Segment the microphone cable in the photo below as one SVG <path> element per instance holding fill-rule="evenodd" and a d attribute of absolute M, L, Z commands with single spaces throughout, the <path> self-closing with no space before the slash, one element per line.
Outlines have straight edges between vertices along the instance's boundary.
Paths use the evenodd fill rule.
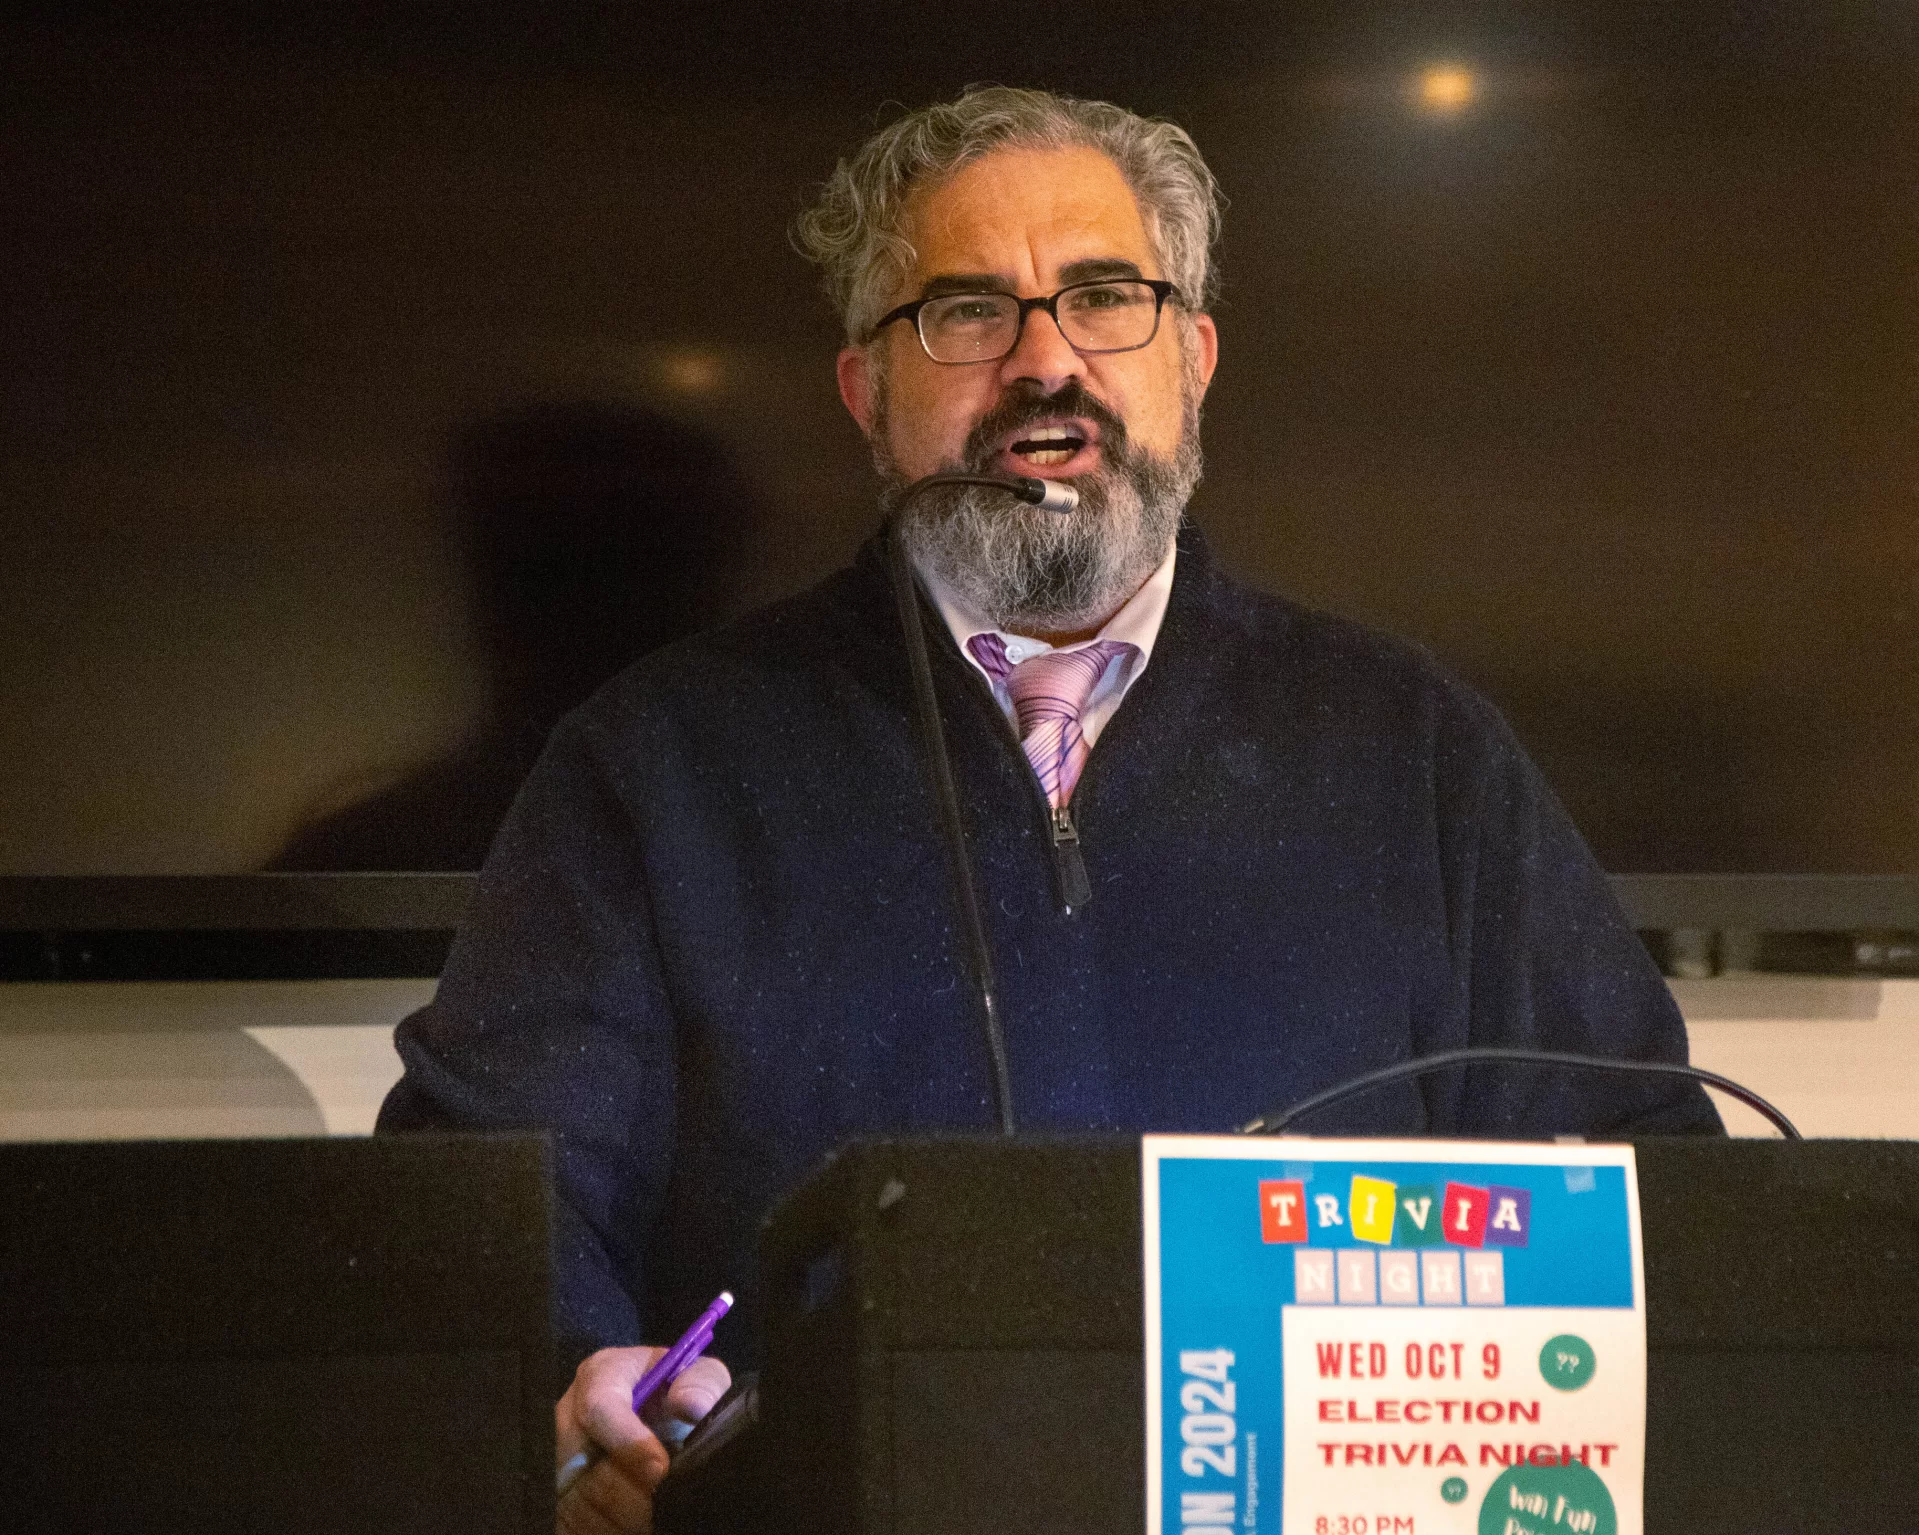
<path fill-rule="evenodd" d="M 989 1064 L 997 1121 L 1003 1135 L 1017 1134 L 1012 1089 L 990 945 L 982 916 L 953 773 L 935 693 L 919 595 L 901 526 L 904 510 L 917 496 L 940 485 L 975 485 L 1004 490 L 1027 503 L 1063 514 L 1078 505 L 1078 492 L 1068 485 L 1033 478 L 946 472 L 925 476 L 904 488 L 894 500 L 887 522 L 888 570 L 907 650 L 915 714 L 951 869 Z"/>
<path fill-rule="evenodd" d="M 1486 1063 L 1509 1063 L 1601 1072 L 1679 1077 L 1713 1086 L 1758 1112 L 1791 1141 L 1803 1138 L 1785 1114 L 1757 1093 L 1717 1073 L 1686 1064 L 1656 1061 L 1630 1060 L 1518 1048 L 1489 1046 L 1463 1048 L 1420 1057 L 1353 1077 L 1286 1107 L 1272 1109 L 1239 1127 L 1238 1134 L 1279 1134 L 1295 1121 L 1321 1109 L 1374 1088 L 1456 1066 Z"/>

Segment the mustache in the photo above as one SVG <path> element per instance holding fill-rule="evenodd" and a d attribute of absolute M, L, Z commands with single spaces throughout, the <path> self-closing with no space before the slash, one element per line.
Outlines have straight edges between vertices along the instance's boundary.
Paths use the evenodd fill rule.
<path fill-rule="evenodd" d="M 1052 395 L 1041 394 L 1032 384 L 1018 383 L 989 411 L 969 434 L 962 455 L 965 469 L 977 473 L 989 471 L 999 443 L 1011 432 L 1054 416 L 1077 416 L 1092 421 L 1100 428 L 1102 453 L 1109 464 L 1124 461 L 1127 449 L 1127 432 L 1122 420 L 1075 379 L 1070 379 Z"/>

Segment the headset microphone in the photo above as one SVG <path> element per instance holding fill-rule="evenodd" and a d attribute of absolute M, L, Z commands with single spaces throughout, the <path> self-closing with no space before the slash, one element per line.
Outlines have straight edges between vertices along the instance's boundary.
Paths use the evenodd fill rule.
<path fill-rule="evenodd" d="M 1078 491 L 1071 485 L 1039 478 L 1021 477 L 1024 483 L 1018 494 L 1041 509 L 1063 514 L 1076 509 L 1080 499 Z"/>
<path fill-rule="evenodd" d="M 940 472 L 923 477 L 904 488 L 894 499 L 895 510 L 902 509 L 924 491 L 944 485 L 978 485 L 1002 490 L 1029 504 L 1045 510 L 1063 514 L 1075 510 L 1079 502 L 1079 493 L 1073 486 L 1060 482 L 1025 476 L 997 476 L 964 472 Z"/>

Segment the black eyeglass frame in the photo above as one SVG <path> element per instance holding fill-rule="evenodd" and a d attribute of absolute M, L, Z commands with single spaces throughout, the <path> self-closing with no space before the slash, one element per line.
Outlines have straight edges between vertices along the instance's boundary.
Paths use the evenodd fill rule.
<path fill-rule="evenodd" d="M 1062 287 L 1051 295 L 1024 299 L 995 290 L 976 293 L 940 293 L 902 304 L 875 322 L 868 335 L 868 342 L 875 340 L 886 327 L 900 320 L 910 320 L 928 360 L 942 366 L 967 366 L 1000 361 L 1017 349 L 1029 314 L 1035 310 L 1045 310 L 1065 337 L 1056 306 L 1062 296 L 1081 289 L 1125 283 L 1144 285 L 1155 294 L 1154 330 L 1142 341 L 1130 346 L 1114 348 L 1081 348 L 1066 338 L 1080 355 L 1109 355 L 1142 349 L 1155 341 L 1166 301 L 1180 298 L 1177 286 L 1168 280 L 1126 276 L 1090 279 Z M 1013 337 L 1005 351 L 994 356 L 947 362 L 933 356 L 919 325 L 920 312 L 930 303 L 965 297 L 1013 298 L 1018 310 Z"/>

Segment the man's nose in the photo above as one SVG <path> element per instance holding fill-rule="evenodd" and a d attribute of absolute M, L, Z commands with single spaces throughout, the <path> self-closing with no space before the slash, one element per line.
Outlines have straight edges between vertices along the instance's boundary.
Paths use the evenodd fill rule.
<path fill-rule="evenodd" d="M 1053 316 L 1045 311 L 1034 309 L 1028 313 L 1015 348 L 1002 361 L 1001 384 L 1005 385 L 1021 379 L 1033 381 L 1044 395 L 1052 395 L 1070 379 L 1084 379 L 1086 372 L 1084 360 L 1065 338 Z"/>

